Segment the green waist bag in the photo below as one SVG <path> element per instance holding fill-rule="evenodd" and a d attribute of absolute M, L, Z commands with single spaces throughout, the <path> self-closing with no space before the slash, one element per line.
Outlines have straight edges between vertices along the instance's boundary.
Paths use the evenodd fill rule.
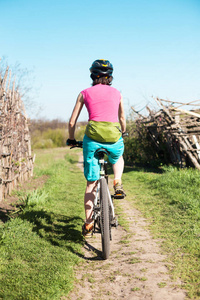
<path fill-rule="evenodd" d="M 89 121 L 89 122 L 86 128 L 85 134 L 90 138 L 98 142 L 114 143 L 117 142 L 122 135 L 121 132 L 120 124 L 117 122 L 116 123 L 110 122 L 105 122 Z"/>

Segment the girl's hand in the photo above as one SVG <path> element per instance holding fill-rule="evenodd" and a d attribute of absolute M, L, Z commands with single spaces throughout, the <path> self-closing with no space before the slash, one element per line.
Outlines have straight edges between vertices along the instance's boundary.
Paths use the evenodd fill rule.
<path fill-rule="evenodd" d="M 73 140 L 71 139 L 67 139 L 66 144 L 68 146 L 73 146 L 77 144 L 77 142 L 74 138 Z"/>

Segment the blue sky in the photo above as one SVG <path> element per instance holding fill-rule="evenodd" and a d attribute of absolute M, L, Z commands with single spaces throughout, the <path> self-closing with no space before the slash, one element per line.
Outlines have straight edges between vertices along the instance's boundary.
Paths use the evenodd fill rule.
<path fill-rule="evenodd" d="M 200 99 L 200 0 L 154 0 L 150 1 L 144 0 L 105 1 L 77 0 L 42 0 L 28 1 L 0 0 L 1 23 L 0 28 L 0 57 L 5 57 L 11 67 L 18 61 L 22 67 L 33 71 L 31 84 L 33 88 L 33 96 L 37 106 L 43 106 L 38 117 L 44 117 L 49 119 L 58 118 L 68 121 L 78 94 L 82 90 L 90 86 L 89 68 L 94 60 L 100 58 L 109 59 L 114 67 L 114 77 L 113 86 L 120 90 L 123 95 L 127 114 L 131 105 L 139 110 L 147 104 L 155 105 L 151 96 L 157 96 L 161 98 L 185 102 Z M 87 120 L 87 113 L 84 108 L 79 120 Z"/>

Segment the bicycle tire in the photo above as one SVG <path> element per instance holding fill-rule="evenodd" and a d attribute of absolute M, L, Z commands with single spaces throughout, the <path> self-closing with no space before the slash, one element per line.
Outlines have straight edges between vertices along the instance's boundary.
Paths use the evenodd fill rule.
<path fill-rule="evenodd" d="M 111 230 L 110 226 L 110 222 L 109 203 L 107 187 L 106 179 L 105 178 L 101 178 L 100 181 L 100 206 L 101 210 L 100 217 L 101 231 L 102 251 L 102 256 L 104 260 L 108 259 L 110 252 L 110 230 Z"/>

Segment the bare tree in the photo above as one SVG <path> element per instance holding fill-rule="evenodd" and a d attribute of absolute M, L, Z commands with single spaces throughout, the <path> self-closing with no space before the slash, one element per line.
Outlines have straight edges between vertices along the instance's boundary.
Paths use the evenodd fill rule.
<path fill-rule="evenodd" d="M 20 94 L 26 109 L 27 113 L 30 118 L 36 118 L 41 111 L 42 109 L 42 105 L 40 104 L 35 100 L 38 96 L 40 88 L 35 86 L 35 79 L 34 70 L 30 70 L 21 66 L 21 63 L 17 62 L 14 65 L 9 65 L 8 63 L 7 58 L 3 56 L 2 60 L 0 57 L 0 73 L 1 77 L 3 77 L 8 67 L 9 66 L 10 74 L 10 80 L 11 86 L 14 81 L 15 83 L 15 87 L 16 89 Z"/>

